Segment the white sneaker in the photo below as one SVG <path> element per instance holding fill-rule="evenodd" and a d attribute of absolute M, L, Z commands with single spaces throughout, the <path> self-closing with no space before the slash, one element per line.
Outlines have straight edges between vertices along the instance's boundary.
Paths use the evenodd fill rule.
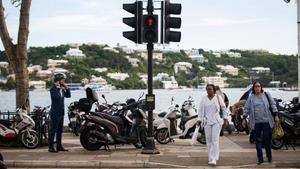
<path fill-rule="evenodd" d="M 209 162 L 208 161 L 208 165 L 216 166 L 216 161 L 214 160 Z"/>

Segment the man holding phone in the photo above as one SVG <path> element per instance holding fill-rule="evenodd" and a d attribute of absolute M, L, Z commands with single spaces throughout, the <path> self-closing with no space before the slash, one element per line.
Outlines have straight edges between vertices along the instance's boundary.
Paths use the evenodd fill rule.
<path fill-rule="evenodd" d="M 55 153 L 59 151 L 69 151 L 63 147 L 62 144 L 62 136 L 64 117 L 64 97 L 68 98 L 72 97 L 70 91 L 65 83 L 65 79 L 66 77 L 63 73 L 59 73 L 54 75 L 54 83 L 50 89 L 51 100 L 50 121 L 50 125 L 48 135 L 48 144 L 49 148 L 48 152 Z M 56 134 L 56 150 L 54 147 L 54 138 Z"/>

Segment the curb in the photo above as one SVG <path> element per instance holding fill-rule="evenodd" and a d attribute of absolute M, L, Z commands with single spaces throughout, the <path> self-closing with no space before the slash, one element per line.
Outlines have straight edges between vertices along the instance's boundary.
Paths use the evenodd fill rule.
<path fill-rule="evenodd" d="M 162 163 L 158 163 L 150 162 L 147 160 L 140 160 L 124 161 L 116 160 L 94 161 L 43 161 L 21 160 L 5 160 L 5 165 L 9 168 L 186 168 L 186 166 L 175 165 Z"/>

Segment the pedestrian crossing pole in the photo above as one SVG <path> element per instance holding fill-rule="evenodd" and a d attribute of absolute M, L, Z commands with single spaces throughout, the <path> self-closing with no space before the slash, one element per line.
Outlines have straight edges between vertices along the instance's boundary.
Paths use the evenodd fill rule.
<path fill-rule="evenodd" d="M 145 39 L 143 40 L 147 41 L 148 61 L 148 93 L 146 96 L 146 101 L 148 113 L 148 133 L 146 142 L 146 146 L 142 149 L 142 154 L 160 154 L 159 150 L 155 147 L 155 143 L 153 133 L 153 111 L 155 108 L 155 97 L 153 93 L 153 48 L 154 44 L 153 44 L 156 38 L 152 38 L 156 36 L 150 36 L 146 35 L 147 34 L 145 31 Z M 153 15 L 154 8 L 152 0 L 148 0 L 147 8 L 148 16 Z M 150 31 L 149 34 L 150 35 L 155 32 Z"/>

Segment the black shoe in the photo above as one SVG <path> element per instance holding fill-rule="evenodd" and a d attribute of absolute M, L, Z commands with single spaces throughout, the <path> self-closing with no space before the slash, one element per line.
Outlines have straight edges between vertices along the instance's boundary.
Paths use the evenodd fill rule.
<path fill-rule="evenodd" d="M 60 148 L 58 148 L 57 151 L 67 151 L 69 150 L 62 147 Z"/>
<path fill-rule="evenodd" d="M 257 165 L 261 165 L 264 161 L 263 160 L 259 160 L 257 163 Z"/>
<path fill-rule="evenodd" d="M 49 152 L 53 153 L 57 153 L 58 151 L 53 148 L 49 148 L 48 151 Z"/>
<path fill-rule="evenodd" d="M 272 158 L 268 158 L 268 162 L 271 163 L 272 163 Z"/>

